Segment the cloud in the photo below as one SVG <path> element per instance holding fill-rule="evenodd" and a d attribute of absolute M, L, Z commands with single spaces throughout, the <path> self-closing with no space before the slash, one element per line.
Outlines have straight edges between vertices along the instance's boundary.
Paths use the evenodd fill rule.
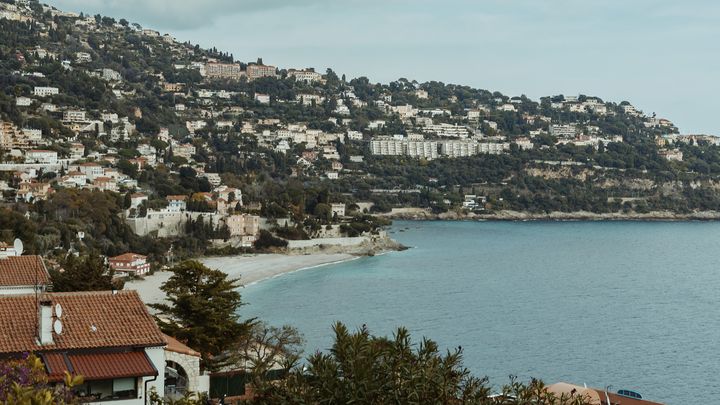
<path fill-rule="evenodd" d="M 63 10 L 106 15 L 119 19 L 124 18 L 132 22 L 137 22 L 142 25 L 158 29 L 177 30 L 187 30 L 210 26 L 220 17 L 245 13 L 251 14 L 256 12 L 284 8 L 291 8 L 315 6 L 326 4 L 330 4 L 333 0 L 296 0 L 290 1 L 278 0 L 131 0 L 50 0 L 49 4 Z"/>

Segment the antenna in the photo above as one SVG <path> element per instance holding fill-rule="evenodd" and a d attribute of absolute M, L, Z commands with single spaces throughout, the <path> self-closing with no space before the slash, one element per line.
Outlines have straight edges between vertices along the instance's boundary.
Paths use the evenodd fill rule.
<path fill-rule="evenodd" d="M 63 309 L 59 302 L 55 306 L 55 315 L 57 318 L 61 318 L 63 313 Z"/>
<path fill-rule="evenodd" d="M 56 319 L 53 324 L 53 328 L 54 332 L 58 335 L 61 335 L 63 330 L 63 325 L 61 320 L 60 319 Z"/>
<path fill-rule="evenodd" d="M 24 251 L 24 246 L 22 241 L 18 238 L 17 237 L 14 241 L 14 249 L 16 253 L 14 253 L 18 256 L 22 255 L 22 254 Z"/>

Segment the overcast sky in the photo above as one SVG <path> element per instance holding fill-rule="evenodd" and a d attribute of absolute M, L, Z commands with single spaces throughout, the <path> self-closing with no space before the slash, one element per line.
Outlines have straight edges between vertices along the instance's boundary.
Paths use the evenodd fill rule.
<path fill-rule="evenodd" d="M 49 0 L 50 4 L 61 9 L 122 18 L 171 34 L 179 39 L 230 52 L 239 60 L 252 61 L 259 57 L 266 63 L 285 68 L 314 67 L 322 72 L 328 67 L 349 77 L 366 76 L 374 82 L 387 82 L 403 77 L 420 81 L 435 80 L 500 91 L 511 96 L 525 94 L 533 99 L 554 94 L 587 94 L 618 102 L 627 100 L 646 112 L 673 120 L 683 133 L 708 133 L 720 135 L 718 120 L 720 85 L 720 23 L 720 2 L 709 0 L 283 0 Z"/>

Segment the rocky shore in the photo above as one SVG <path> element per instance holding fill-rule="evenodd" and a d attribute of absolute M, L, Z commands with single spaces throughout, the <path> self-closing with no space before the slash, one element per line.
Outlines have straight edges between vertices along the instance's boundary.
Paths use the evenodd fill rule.
<path fill-rule="evenodd" d="M 481 214 L 470 212 L 459 212 L 453 211 L 437 214 L 423 208 L 401 208 L 382 215 L 387 218 L 399 220 L 469 220 L 528 221 L 532 220 L 539 221 L 545 220 L 554 221 L 681 221 L 698 220 L 703 221 L 720 220 L 720 211 L 702 211 L 687 213 L 679 213 L 668 211 L 653 211 L 646 213 L 626 212 L 604 213 L 597 213 L 585 211 L 567 212 L 533 213 L 528 212 L 504 210 L 485 214 Z"/>
<path fill-rule="evenodd" d="M 349 254 L 355 256 L 372 256 L 391 251 L 401 251 L 408 248 L 389 237 L 385 232 L 381 232 L 379 235 L 375 235 L 352 238 L 343 238 L 315 239 L 307 241 L 290 241 L 288 248 L 288 254 L 293 255 L 322 254 Z"/>

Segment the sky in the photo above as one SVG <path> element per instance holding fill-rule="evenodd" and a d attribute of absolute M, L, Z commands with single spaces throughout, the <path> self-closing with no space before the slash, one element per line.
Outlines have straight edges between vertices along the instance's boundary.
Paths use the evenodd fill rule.
<path fill-rule="evenodd" d="M 711 0 L 283 0 L 48 0 L 50 4 L 60 9 L 123 18 L 174 36 L 178 39 L 232 53 L 236 59 L 247 62 L 262 57 L 264 63 L 284 68 L 313 67 L 322 73 L 328 67 L 348 78 L 366 76 L 373 82 L 385 83 L 401 78 L 422 82 L 433 80 L 476 87 L 515 96 L 524 94 L 533 99 L 556 94 L 597 96 L 608 101 L 629 101 L 645 112 L 670 119 L 685 133 L 720 134 L 717 114 L 720 108 L 720 54 L 717 41 L 720 36 L 720 2 Z"/>

